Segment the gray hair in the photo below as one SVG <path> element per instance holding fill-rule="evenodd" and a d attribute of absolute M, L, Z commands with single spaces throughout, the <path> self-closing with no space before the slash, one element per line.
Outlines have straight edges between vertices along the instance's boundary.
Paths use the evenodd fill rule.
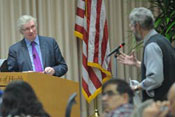
<path fill-rule="evenodd" d="M 130 21 L 131 25 L 136 25 L 134 24 L 139 23 L 143 29 L 149 30 L 154 28 L 154 17 L 152 13 L 149 9 L 142 7 L 138 7 L 140 8 L 134 8 L 131 12 L 129 16 Z"/>
<path fill-rule="evenodd" d="M 29 15 L 24 15 L 20 17 L 19 18 L 17 22 L 17 27 L 20 33 L 21 32 L 22 34 L 23 27 L 24 25 L 31 21 L 34 21 L 36 28 L 37 26 L 37 22 L 36 18 L 33 17 Z"/>

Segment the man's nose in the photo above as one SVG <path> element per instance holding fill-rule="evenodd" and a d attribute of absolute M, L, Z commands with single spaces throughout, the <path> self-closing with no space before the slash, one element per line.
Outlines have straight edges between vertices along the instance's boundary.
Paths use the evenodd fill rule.
<path fill-rule="evenodd" d="M 29 31 L 32 32 L 33 32 L 33 29 L 31 27 Z"/>
<path fill-rule="evenodd" d="M 107 97 L 107 95 L 103 95 L 102 98 L 103 101 L 107 100 L 108 95 Z"/>

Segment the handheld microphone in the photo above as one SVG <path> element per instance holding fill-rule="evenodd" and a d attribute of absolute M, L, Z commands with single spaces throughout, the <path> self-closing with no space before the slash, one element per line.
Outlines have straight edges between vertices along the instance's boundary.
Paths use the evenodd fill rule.
<path fill-rule="evenodd" d="M 121 48 L 126 44 L 124 42 L 122 43 L 116 48 L 111 52 L 109 53 L 107 57 L 111 56 L 113 53 L 118 52 L 120 48 Z"/>
<path fill-rule="evenodd" d="M 33 53 L 33 58 L 36 59 L 36 55 L 34 54 Z"/>

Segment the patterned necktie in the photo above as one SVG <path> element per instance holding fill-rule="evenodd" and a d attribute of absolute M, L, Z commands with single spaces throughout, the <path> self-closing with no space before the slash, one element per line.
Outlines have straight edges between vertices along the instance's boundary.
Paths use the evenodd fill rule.
<path fill-rule="evenodd" d="M 40 58 L 36 49 L 35 46 L 36 43 L 35 42 L 31 42 L 32 48 L 33 61 L 35 66 L 35 70 L 36 72 L 40 72 L 44 71 L 42 70 L 42 66 L 41 63 Z"/>

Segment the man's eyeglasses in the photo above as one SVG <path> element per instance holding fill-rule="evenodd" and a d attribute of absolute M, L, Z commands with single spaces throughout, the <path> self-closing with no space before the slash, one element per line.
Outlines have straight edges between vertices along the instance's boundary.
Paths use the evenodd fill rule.
<path fill-rule="evenodd" d="M 28 32 L 32 29 L 33 31 L 36 27 L 37 26 L 33 25 L 32 26 L 21 30 L 24 30 L 22 31 Z"/>
<path fill-rule="evenodd" d="M 113 96 L 119 94 L 116 92 L 114 92 L 110 90 L 110 91 L 103 92 L 102 95 L 103 96 L 107 96 L 105 95 L 109 96 Z"/>

